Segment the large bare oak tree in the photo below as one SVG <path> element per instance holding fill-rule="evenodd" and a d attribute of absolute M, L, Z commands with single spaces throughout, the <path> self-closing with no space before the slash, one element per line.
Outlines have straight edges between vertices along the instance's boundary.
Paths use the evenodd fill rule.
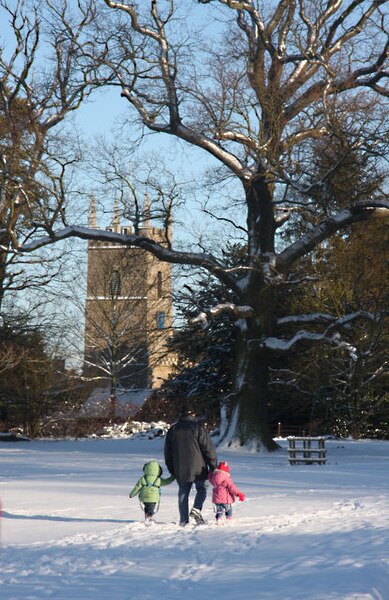
<path fill-rule="evenodd" d="M 347 135 L 352 146 L 364 152 L 383 155 L 386 134 L 388 37 L 385 20 L 386 0 L 286 0 L 263 2 L 248 0 L 223 0 L 127 2 L 101 0 L 100 18 L 87 50 L 88 59 L 104 51 L 106 60 L 97 65 L 101 77 L 116 86 L 146 130 L 172 136 L 211 156 L 220 163 L 219 179 L 230 177 L 240 183 L 241 203 L 245 208 L 245 237 L 248 261 L 231 271 L 221 258 L 210 252 L 185 252 L 162 246 L 139 235 L 126 236 L 74 226 L 47 231 L 47 235 L 21 247 L 26 252 L 71 236 L 102 239 L 140 246 L 167 262 L 197 266 L 213 274 L 237 294 L 239 304 L 217 307 L 202 319 L 224 310 L 234 316 L 238 329 L 234 394 L 229 400 L 229 419 L 224 438 L 274 449 L 267 418 L 269 373 L 274 355 L 294 348 L 299 343 L 322 341 L 336 344 L 339 328 L 359 318 L 375 318 L 371 315 L 351 314 L 340 320 L 327 313 L 292 317 L 297 329 L 292 337 L 285 337 L 279 327 L 285 324 L 285 317 L 279 318 L 278 290 L 287 283 L 292 284 L 294 268 L 301 259 L 336 233 L 358 222 L 389 216 L 389 204 L 381 193 L 353 200 L 348 207 L 335 201 L 312 205 L 312 197 L 317 198 L 326 178 L 314 178 L 308 164 L 315 140 L 331 140 L 340 133 Z M 221 216 L 231 222 L 236 221 L 236 203 Z M 196 31 L 196 18 L 206 24 L 205 39 Z M 280 233 L 288 231 L 288 243 L 280 243 Z"/>

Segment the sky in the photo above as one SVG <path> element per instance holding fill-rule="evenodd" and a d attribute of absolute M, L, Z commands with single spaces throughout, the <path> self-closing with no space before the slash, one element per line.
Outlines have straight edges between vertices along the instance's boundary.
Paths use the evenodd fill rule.
<path fill-rule="evenodd" d="M 357 441 L 334 439 L 326 441 L 327 461 L 325 465 L 289 465 L 285 440 L 278 440 L 283 450 L 272 454 L 253 453 L 246 450 L 218 449 L 218 458 L 229 463 L 233 481 L 247 497 L 246 502 L 234 504 L 232 524 L 216 527 L 210 491 L 203 508 L 207 526 L 180 528 L 177 524 L 178 515 L 176 482 L 162 488 L 161 504 L 154 527 L 145 527 L 138 500 L 127 496 L 142 473 L 143 464 L 150 459 L 159 460 L 163 468 L 163 439 L 136 437 L 119 439 L 47 440 L 14 443 L 0 442 L 0 500 L 2 504 L 0 555 L 0 587 L 2 600 L 156 600 L 198 600 L 202 598 L 209 600 L 389 600 L 389 442 L 365 440 Z"/>

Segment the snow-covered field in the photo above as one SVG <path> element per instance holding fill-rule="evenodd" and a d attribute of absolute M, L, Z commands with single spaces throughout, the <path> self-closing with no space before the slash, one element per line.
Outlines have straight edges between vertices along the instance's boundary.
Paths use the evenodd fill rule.
<path fill-rule="evenodd" d="M 152 458 L 163 460 L 163 439 L 133 439 L 0 443 L 0 497 L 2 504 L 0 560 L 0 600 L 30 600 L 50 598 L 57 600 L 195 600 L 267 600 L 350 600 L 389 600 L 389 442 L 327 440 L 327 464 L 288 466 L 285 440 L 281 452 L 269 455 L 250 453 L 244 450 L 219 452 L 219 458 L 229 462 L 235 483 L 247 494 L 247 501 L 234 507 L 234 523 L 230 526 L 216 527 L 209 493 L 204 509 L 209 526 L 182 529 L 173 523 L 178 517 L 176 483 L 163 488 L 157 526 L 147 528 L 138 521 L 143 517 L 136 498 L 129 501 L 128 492 L 141 474 L 144 462 Z"/>

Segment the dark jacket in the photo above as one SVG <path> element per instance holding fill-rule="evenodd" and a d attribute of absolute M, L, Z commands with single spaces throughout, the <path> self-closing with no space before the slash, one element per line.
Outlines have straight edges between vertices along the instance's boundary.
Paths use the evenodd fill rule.
<path fill-rule="evenodd" d="M 187 483 L 202 480 L 206 480 L 208 476 L 208 469 L 215 470 L 217 463 L 216 450 L 209 434 L 201 423 L 198 422 L 195 417 L 189 415 L 182 418 L 169 429 L 166 436 L 164 452 L 166 466 L 170 473 L 177 479 L 178 483 Z"/>

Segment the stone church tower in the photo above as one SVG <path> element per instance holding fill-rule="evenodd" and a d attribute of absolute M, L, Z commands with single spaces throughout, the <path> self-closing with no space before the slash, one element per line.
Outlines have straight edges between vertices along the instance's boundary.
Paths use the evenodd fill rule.
<path fill-rule="evenodd" d="M 119 387 L 128 389 L 135 388 L 142 389 L 159 387 L 172 370 L 173 360 L 166 350 L 166 340 L 172 331 L 172 280 L 171 265 L 160 261 L 149 253 L 137 247 L 90 240 L 88 244 L 88 266 L 85 317 L 85 339 L 84 370 L 86 374 L 111 383 L 111 395 Z M 148 201 L 146 196 L 144 210 L 145 219 L 139 228 L 140 234 L 166 245 L 163 229 L 151 225 Z M 134 233 L 131 225 L 121 226 L 118 208 L 116 202 L 111 226 L 107 230 L 124 234 Z M 89 227 L 97 229 L 95 202 L 92 196 L 88 223 Z"/>

